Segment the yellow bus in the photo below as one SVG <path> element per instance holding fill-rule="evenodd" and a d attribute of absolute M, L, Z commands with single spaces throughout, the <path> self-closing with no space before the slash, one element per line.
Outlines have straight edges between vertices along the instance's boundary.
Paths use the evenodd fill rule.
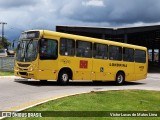
<path fill-rule="evenodd" d="M 18 46 L 17 47 L 16 57 L 14 70 L 15 76 L 19 76 L 23 78 L 33 79 L 42 81 L 43 80 L 57 80 L 60 84 L 65 85 L 71 80 L 81 80 L 104 81 L 115 81 L 116 84 L 119 85 L 123 84 L 125 81 L 132 81 L 144 79 L 147 77 L 148 63 L 148 57 L 147 48 L 139 46 L 122 43 L 106 40 L 87 37 L 69 34 L 51 31 L 45 30 L 29 30 L 31 31 L 26 31 L 21 34 Z"/>

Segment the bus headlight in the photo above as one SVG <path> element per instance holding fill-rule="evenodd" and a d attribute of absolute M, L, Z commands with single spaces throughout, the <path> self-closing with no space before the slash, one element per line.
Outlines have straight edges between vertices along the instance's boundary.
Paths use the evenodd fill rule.
<path fill-rule="evenodd" d="M 33 67 L 31 66 L 29 69 L 29 71 L 33 71 Z"/>

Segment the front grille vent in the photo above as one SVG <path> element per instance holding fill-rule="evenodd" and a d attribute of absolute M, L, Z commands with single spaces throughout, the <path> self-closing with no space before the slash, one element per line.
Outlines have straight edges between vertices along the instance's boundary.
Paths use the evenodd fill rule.
<path fill-rule="evenodd" d="M 31 65 L 29 64 L 22 64 L 18 63 L 18 66 L 21 67 L 29 67 Z"/>
<path fill-rule="evenodd" d="M 27 76 L 28 75 L 27 72 L 19 72 L 20 75 L 24 75 Z"/>

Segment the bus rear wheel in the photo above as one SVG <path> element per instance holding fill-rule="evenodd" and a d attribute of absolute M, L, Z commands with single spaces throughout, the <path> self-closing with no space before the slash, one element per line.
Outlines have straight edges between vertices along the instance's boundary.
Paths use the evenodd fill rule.
<path fill-rule="evenodd" d="M 125 76 L 123 72 L 118 72 L 116 76 L 116 85 L 120 85 L 124 84 L 125 80 Z"/>
<path fill-rule="evenodd" d="M 69 74 L 67 71 L 64 70 L 60 72 L 58 78 L 58 83 L 61 85 L 66 85 L 69 81 L 69 77 L 70 79 Z"/>

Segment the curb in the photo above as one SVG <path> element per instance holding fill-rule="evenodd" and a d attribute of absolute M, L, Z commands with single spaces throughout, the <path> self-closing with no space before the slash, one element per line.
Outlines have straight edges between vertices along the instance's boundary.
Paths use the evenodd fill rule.
<path fill-rule="evenodd" d="M 18 78 L 15 76 L 0 76 L 0 78 Z"/>

